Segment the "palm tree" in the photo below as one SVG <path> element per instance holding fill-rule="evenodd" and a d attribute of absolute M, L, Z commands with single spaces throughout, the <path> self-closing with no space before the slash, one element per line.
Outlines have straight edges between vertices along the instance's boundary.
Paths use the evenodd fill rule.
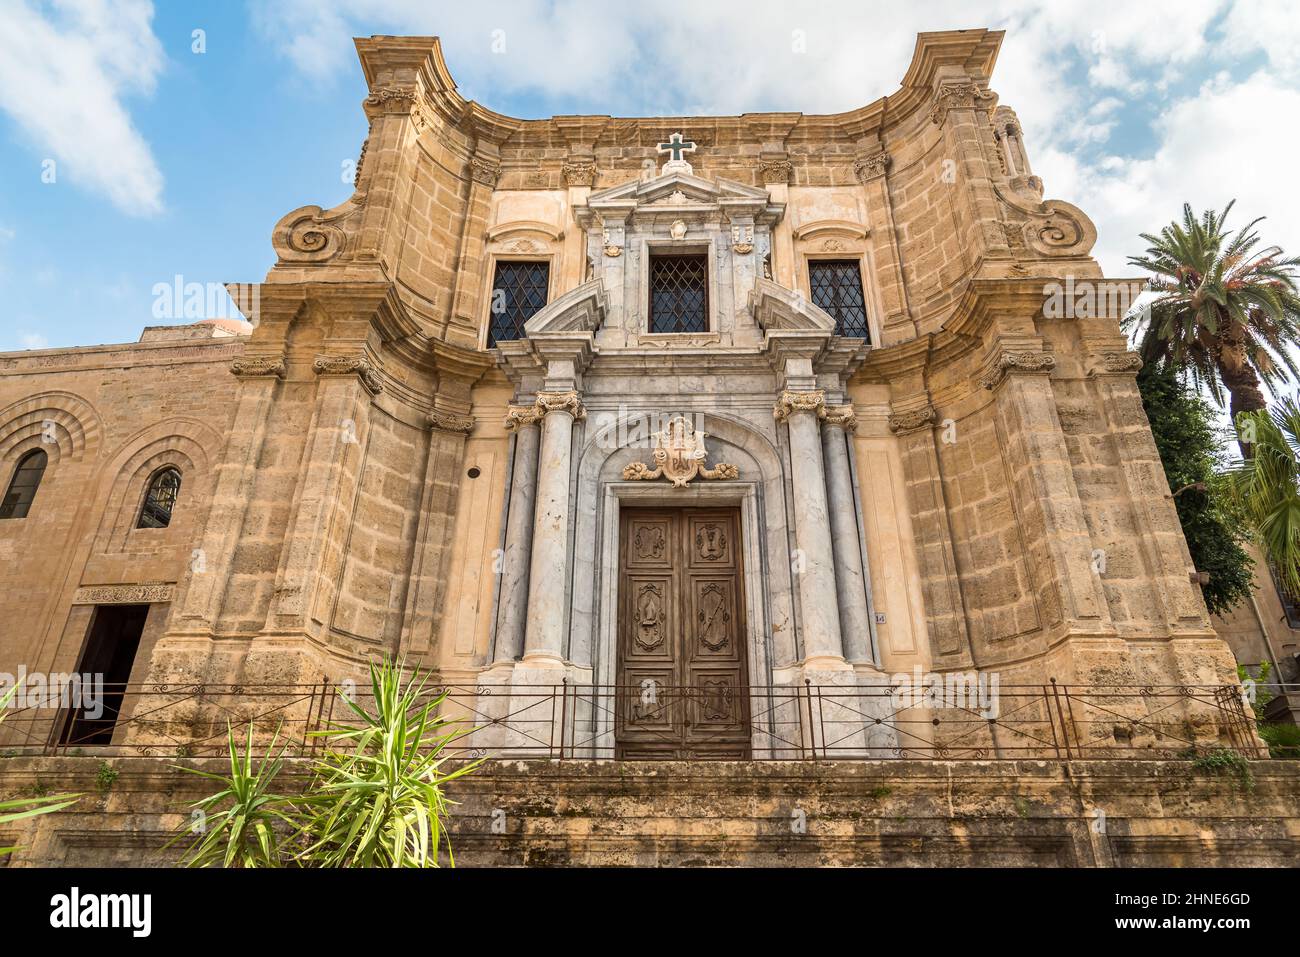
<path fill-rule="evenodd" d="M 1198 220 L 1189 204 L 1184 205 L 1182 222 L 1169 223 L 1158 236 L 1141 234 L 1150 245 L 1144 256 L 1129 257 L 1129 263 L 1152 273 L 1148 288 L 1159 294 L 1148 315 L 1137 313 L 1125 319 L 1124 328 L 1138 330 L 1140 352 L 1145 362 L 1170 364 L 1189 371 L 1196 386 L 1204 386 L 1221 408 L 1225 389 L 1229 395 L 1231 417 L 1267 408 L 1261 385 L 1274 389 L 1300 374 L 1288 349 L 1300 347 L 1300 297 L 1297 284 L 1300 257 L 1287 257 L 1278 246 L 1259 248 L 1258 218 L 1230 236 L 1224 226 L 1235 200 L 1218 213 L 1208 209 Z M 1250 457 L 1250 444 L 1238 438 L 1244 456 Z"/>
<path fill-rule="evenodd" d="M 1285 589 L 1292 594 L 1300 594 L 1300 406 L 1293 397 L 1287 397 L 1270 413 L 1261 411 L 1244 414 L 1238 422 L 1239 432 L 1250 438 L 1254 455 L 1229 474 L 1229 487 L 1234 500 Z"/>

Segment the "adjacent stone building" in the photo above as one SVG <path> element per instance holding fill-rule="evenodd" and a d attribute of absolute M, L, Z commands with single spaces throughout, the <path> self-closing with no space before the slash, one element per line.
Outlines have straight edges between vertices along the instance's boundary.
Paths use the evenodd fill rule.
<path fill-rule="evenodd" d="M 700 722 L 641 728 L 634 717 L 585 713 L 594 757 L 775 757 L 781 714 L 754 710 L 754 688 L 878 689 L 892 672 L 996 672 L 1005 684 L 1211 685 L 1235 681 L 1233 657 L 1207 616 L 1134 381 L 1139 365 L 1116 324 L 1134 283 L 1104 279 L 1090 252 L 1097 234 L 1083 210 L 1043 195 L 1013 111 L 989 88 L 1002 33 L 973 30 L 921 35 L 898 92 L 845 114 L 756 113 L 735 117 L 512 119 L 461 97 L 433 37 L 358 39 L 369 125 L 352 197 L 339 206 L 290 211 L 271 233 L 277 260 L 263 283 L 239 292 L 253 322 L 148 329 L 138 344 L 0 355 L 0 480 L 10 484 L 0 531 L 0 671 L 68 672 L 94 664 L 130 682 L 292 684 L 357 675 L 371 657 L 393 653 L 479 692 L 481 713 L 517 713 L 541 685 L 688 688 L 705 695 Z M 909 746 L 872 700 L 831 718 L 862 748 L 881 756 Z"/>

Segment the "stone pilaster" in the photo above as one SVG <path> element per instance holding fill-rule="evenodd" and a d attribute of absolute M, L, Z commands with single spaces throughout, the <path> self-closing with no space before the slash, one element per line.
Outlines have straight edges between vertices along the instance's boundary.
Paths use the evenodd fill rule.
<path fill-rule="evenodd" d="M 345 529 L 366 448 L 373 397 L 383 388 L 370 360 L 363 354 L 322 354 L 314 358 L 312 368 L 317 378 L 315 403 L 293 509 L 266 627 L 271 633 L 290 631 L 317 632 L 316 622 L 324 620 L 323 606 L 336 587 L 342 562 L 342 542 L 334 539 Z"/>
<path fill-rule="evenodd" d="M 472 416 L 436 408 L 425 418 L 430 429 L 411 574 L 411 587 L 408 593 L 401 644 L 403 652 L 418 658 L 430 655 L 440 630 L 447 579 L 447 566 L 461 484 L 461 472 L 464 464 L 466 440 L 475 425 Z"/>
<path fill-rule="evenodd" d="M 820 389 L 807 391 L 785 390 L 780 395 L 774 411 L 776 421 L 787 424 L 789 436 L 796 550 L 794 568 L 802 615 L 803 651 L 805 667 L 830 670 L 846 667 L 840 625 L 832 542 L 819 423 L 825 412 L 824 392 Z"/>
<path fill-rule="evenodd" d="M 465 216 L 461 232 L 459 260 L 452 297 L 452 323 L 459 328 L 461 334 L 476 341 L 481 323 L 480 292 L 484 266 L 486 235 L 492 195 L 499 175 L 499 166 L 494 158 L 484 154 L 475 154 L 469 161 L 470 184 Z"/>
<path fill-rule="evenodd" d="M 542 417 L 541 444 L 537 468 L 537 487 L 529 580 L 527 624 L 523 659 L 525 664 L 544 667 L 562 667 L 564 660 L 564 634 L 566 599 L 566 573 L 568 566 L 568 536 L 570 512 L 570 478 L 574 422 L 586 417 L 578 391 L 546 392 L 537 394 L 536 410 Z"/>
<path fill-rule="evenodd" d="M 985 388 L 994 391 L 997 426 L 1012 479 L 1011 492 L 1020 529 L 1035 575 L 1039 606 L 1048 626 L 1064 623 L 1072 630 L 1109 631 L 1113 628 L 1092 563 L 1092 542 L 1077 490 L 1049 376 L 1057 361 L 1051 353 L 1023 350 L 1010 351 L 995 342 L 980 380 Z"/>
<path fill-rule="evenodd" d="M 834 563 L 843 650 L 845 656 L 851 663 L 874 663 L 871 644 L 871 626 L 848 447 L 847 435 L 856 429 L 856 418 L 850 405 L 827 409 L 821 430 L 833 549 Z"/>
<path fill-rule="evenodd" d="M 963 667 L 971 664 L 965 609 L 957 573 L 949 517 L 933 430 L 937 416 L 934 408 L 924 399 L 920 404 L 896 404 L 888 423 L 890 430 L 898 436 L 911 506 L 918 561 L 922 575 L 922 590 L 935 667 Z"/>
<path fill-rule="evenodd" d="M 515 436 L 504 551 L 502 563 L 493 663 L 512 662 L 523 654 L 527 620 L 530 564 L 535 516 L 535 505 L 542 412 L 535 406 L 514 406 L 509 409 L 505 425 Z"/>

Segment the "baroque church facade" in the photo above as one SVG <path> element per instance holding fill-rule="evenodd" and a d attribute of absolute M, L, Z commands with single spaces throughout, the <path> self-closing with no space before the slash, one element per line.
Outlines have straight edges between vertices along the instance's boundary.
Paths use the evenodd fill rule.
<path fill-rule="evenodd" d="M 745 704 L 756 688 L 880 689 L 892 673 L 998 673 L 1004 684 L 1220 685 L 1235 682 L 1235 660 L 1206 613 L 1134 379 L 1140 365 L 1107 310 L 1053 311 L 1048 290 L 1069 283 L 1115 301 L 1134 284 L 1104 278 L 1090 254 L 1096 230 L 1083 210 L 1043 195 L 1014 113 L 989 87 L 1002 34 L 972 30 L 921 35 L 898 92 L 846 114 L 627 119 L 588 115 L 516 120 L 461 97 L 433 37 L 358 39 L 369 126 L 352 197 L 331 210 L 309 205 L 283 216 L 271 235 L 277 260 L 263 283 L 239 291 L 255 325 L 219 321 L 148 329 L 138 343 L 0 355 L 0 481 L 8 482 L 0 534 L 3 671 L 71 672 L 93 666 L 124 682 L 286 685 L 358 676 L 373 657 L 395 655 L 481 694 L 479 714 L 519 713 L 538 686 L 688 688 L 708 693 L 708 725 L 597 727 L 598 757 L 763 757 L 775 736 Z M 860 702 L 844 733 L 879 755 L 900 746 L 895 729 Z"/>

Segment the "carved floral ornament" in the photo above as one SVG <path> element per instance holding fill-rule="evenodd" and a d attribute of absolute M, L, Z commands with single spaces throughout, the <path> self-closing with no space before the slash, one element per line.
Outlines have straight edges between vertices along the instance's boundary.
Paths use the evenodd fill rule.
<path fill-rule="evenodd" d="M 852 432 L 856 430 L 857 422 L 856 415 L 851 405 L 845 405 L 836 407 L 828 407 L 822 417 L 824 424 L 828 426 L 840 428 L 847 432 Z"/>
<path fill-rule="evenodd" d="M 798 391 L 792 391 L 786 390 L 781 393 L 774 408 L 774 417 L 778 423 L 784 422 L 794 413 L 805 412 L 814 413 L 819 419 L 826 417 L 825 397 L 824 390 Z"/>
<path fill-rule="evenodd" d="M 84 586 L 77 589 L 72 600 L 72 604 L 147 604 L 173 601 L 174 585 L 159 583 L 157 584 Z"/>
<path fill-rule="evenodd" d="M 246 356 L 234 359 L 230 366 L 232 374 L 241 377 L 256 377 L 273 376 L 282 379 L 286 373 L 286 364 L 284 356 L 279 356 Z"/>
<path fill-rule="evenodd" d="M 1049 373 L 1055 368 L 1056 360 L 1054 356 L 1048 353 L 1002 353 L 987 374 L 980 378 L 980 383 L 985 389 L 992 390 L 1008 375 L 1014 373 L 1035 373 L 1044 374 Z"/>
<path fill-rule="evenodd" d="M 695 477 L 708 480 L 738 478 L 738 467 L 723 462 L 711 468 L 706 465 L 707 452 L 704 441 L 706 433 L 695 429 L 694 425 L 686 416 L 671 417 L 660 432 L 654 434 L 653 468 L 642 462 L 631 463 L 624 468 L 623 475 L 624 480 L 653 480 L 664 477 L 670 480 L 675 488 L 684 488 Z"/>
<path fill-rule="evenodd" d="M 544 414 L 534 405 L 527 406 L 509 406 L 504 422 L 504 427 L 507 431 L 516 432 L 522 427 L 536 425 L 540 422 Z"/>
<path fill-rule="evenodd" d="M 534 407 L 540 417 L 552 412 L 566 412 L 572 415 L 575 421 L 583 421 L 586 416 L 586 411 L 576 390 L 559 392 L 538 392 Z"/>
<path fill-rule="evenodd" d="M 367 357 L 359 355 L 351 356 L 321 355 L 313 360 L 313 371 L 319 376 L 341 376 L 354 375 L 359 378 L 363 386 L 373 395 L 383 390 L 382 382 Z"/>

